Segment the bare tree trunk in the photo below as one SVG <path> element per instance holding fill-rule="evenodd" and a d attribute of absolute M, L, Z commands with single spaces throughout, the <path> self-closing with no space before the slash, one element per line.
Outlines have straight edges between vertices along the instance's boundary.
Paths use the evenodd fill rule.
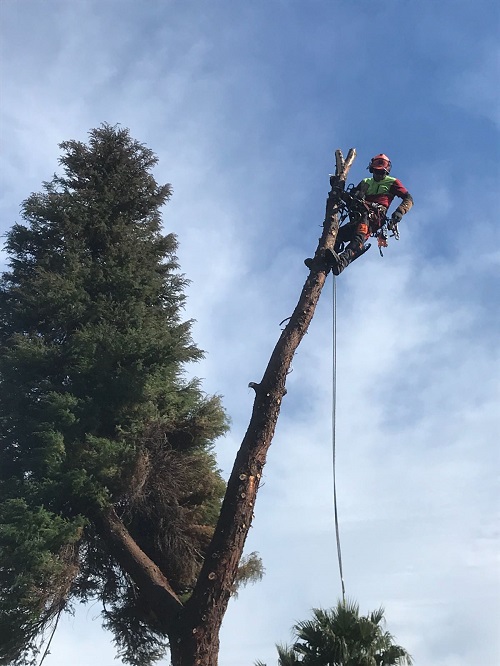
<path fill-rule="evenodd" d="M 256 393 L 251 420 L 236 458 L 228 484 L 217 526 L 194 591 L 185 607 L 179 633 L 171 643 L 172 662 L 173 666 L 218 666 L 219 632 L 229 599 L 246 538 L 252 521 L 256 497 L 267 453 L 273 437 L 283 397 L 286 393 L 285 384 L 293 356 L 310 324 L 326 278 L 326 272 L 313 268 L 307 278 L 296 307 L 274 350 L 260 383 L 250 383 Z M 336 150 L 336 174 L 330 178 L 331 190 L 328 196 L 323 230 L 316 252 L 317 256 L 326 248 L 333 249 L 339 225 L 338 213 L 339 195 L 344 188 L 346 179 L 356 153 L 351 148 L 345 161 L 340 150 Z"/>
<path fill-rule="evenodd" d="M 256 394 L 251 419 L 235 461 L 227 487 L 218 522 L 193 594 L 184 606 L 159 568 L 138 546 L 114 510 L 102 512 L 94 518 L 96 527 L 122 568 L 136 583 L 159 627 L 169 636 L 172 666 L 218 666 L 219 632 L 229 600 L 246 539 L 252 520 L 256 497 L 267 453 L 273 437 L 285 389 L 286 378 L 295 352 L 310 324 L 326 278 L 326 271 L 313 268 L 306 280 L 296 307 L 276 345 L 260 383 L 250 383 Z M 326 248 L 333 249 L 339 225 L 338 212 L 340 197 L 351 165 L 355 157 L 355 151 L 351 148 L 345 161 L 340 150 L 336 150 L 336 174 L 330 178 L 331 188 L 328 196 L 323 230 L 316 252 L 317 256 Z"/>

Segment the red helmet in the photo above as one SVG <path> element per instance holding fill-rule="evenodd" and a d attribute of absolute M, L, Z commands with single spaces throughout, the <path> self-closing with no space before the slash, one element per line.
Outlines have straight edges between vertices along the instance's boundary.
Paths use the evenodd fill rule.
<path fill-rule="evenodd" d="M 367 168 L 371 174 L 375 170 L 384 170 L 389 175 L 392 166 L 391 162 L 388 156 L 384 154 L 379 154 L 372 158 Z"/>

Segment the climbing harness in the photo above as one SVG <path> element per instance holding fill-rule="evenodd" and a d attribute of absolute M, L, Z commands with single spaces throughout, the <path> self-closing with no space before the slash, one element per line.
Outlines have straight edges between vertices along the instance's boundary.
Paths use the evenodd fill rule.
<path fill-rule="evenodd" d="M 336 539 L 338 561 L 341 584 L 343 602 L 345 603 L 345 586 L 343 572 L 342 558 L 339 525 L 337 500 L 336 477 L 336 280 L 333 275 L 333 305 L 332 328 L 332 361 L 333 365 L 332 380 L 332 462 L 333 484 L 333 500 L 334 516 Z"/>
<path fill-rule="evenodd" d="M 351 223 L 355 223 L 366 217 L 369 223 L 373 223 L 373 227 L 379 227 L 369 235 L 377 238 L 379 253 L 383 258 L 383 253 L 382 248 L 388 247 L 388 237 L 394 237 L 397 241 L 400 238 L 398 224 L 385 215 L 386 209 L 379 204 L 368 202 L 356 192 L 354 184 L 350 184 L 340 195 L 341 203 L 339 207 L 339 218 L 341 227 L 348 218 Z"/>
<path fill-rule="evenodd" d="M 386 215 L 384 221 L 384 222 L 378 231 L 373 235 L 377 237 L 378 245 L 380 256 L 384 257 L 383 256 L 382 248 L 389 246 L 387 241 L 389 237 L 394 237 L 397 241 L 400 238 L 398 226 L 397 222 L 392 221 Z"/>
<path fill-rule="evenodd" d="M 339 212 L 339 226 L 342 226 L 347 218 L 349 218 L 351 222 L 356 222 L 366 215 L 367 209 L 366 204 L 363 198 L 355 193 L 355 189 L 353 184 L 350 184 L 345 190 L 340 193 Z"/>
<path fill-rule="evenodd" d="M 387 225 L 388 224 L 384 223 L 377 233 L 377 237 L 379 252 L 382 257 L 383 255 L 382 248 L 388 247 L 388 241 L 387 243 L 388 235 L 388 230 Z"/>

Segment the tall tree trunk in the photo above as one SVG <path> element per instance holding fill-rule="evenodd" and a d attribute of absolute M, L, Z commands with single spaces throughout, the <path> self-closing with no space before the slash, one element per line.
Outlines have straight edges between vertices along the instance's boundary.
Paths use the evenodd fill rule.
<path fill-rule="evenodd" d="M 169 637 L 172 666 L 218 666 L 219 632 L 228 605 L 245 542 L 252 520 L 256 497 L 267 453 L 273 437 L 285 390 L 286 378 L 295 352 L 306 332 L 314 314 L 327 274 L 324 270 L 312 269 L 307 278 L 296 307 L 276 345 L 260 383 L 250 383 L 256 394 L 251 419 L 234 464 L 228 483 L 218 522 L 193 594 L 183 606 L 158 566 L 140 548 L 131 536 L 114 510 L 106 510 L 95 517 L 95 525 L 121 566 L 136 582 L 159 626 Z M 323 229 L 316 251 L 317 256 L 326 248 L 333 249 L 339 225 L 338 214 L 340 199 L 350 167 L 355 157 L 355 151 L 351 148 L 345 161 L 340 150 L 336 150 L 336 174 L 330 178 L 331 188 L 327 200 Z"/>
<path fill-rule="evenodd" d="M 260 384 L 250 383 L 256 394 L 251 419 L 236 459 L 228 484 L 217 526 L 193 594 L 185 606 L 181 631 L 171 643 L 172 666 L 218 666 L 219 632 L 229 599 L 244 545 L 252 520 L 256 497 L 267 453 L 273 437 L 285 389 L 286 378 L 295 352 L 310 324 L 326 278 L 326 272 L 313 269 L 307 278 L 296 307 L 275 347 Z M 326 248 L 333 249 L 339 225 L 339 196 L 345 186 L 347 175 L 357 153 L 351 148 L 345 161 L 340 150 L 336 150 L 336 174 L 330 178 L 331 188 L 328 196 L 323 230 L 316 252 L 317 256 Z"/>

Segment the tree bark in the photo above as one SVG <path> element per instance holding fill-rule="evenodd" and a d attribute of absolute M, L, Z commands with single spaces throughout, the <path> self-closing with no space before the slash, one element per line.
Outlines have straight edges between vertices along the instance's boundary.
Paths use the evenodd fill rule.
<path fill-rule="evenodd" d="M 251 419 L 232 470 L 218 522 L 193 594 L 186 604 L 179 633 L 171 643 L 172 662 L 173 666 L 218 666 L 219 632 L 228 603 L 245 542 L 252 520 L 256 497 L 267 453 L 273 437 L 285 390 L 286 378 L 295 352 L 306 332 L 314 314 L 327 274 L 324 270 L 312 269 L 306 280 L 296 307 L 275 347 L 260 384 L 250 383 L 256 394 Z M 344 188 L 348 173 L 356 154 L 352 148 L 344 160 L 340 150 L 336 150 L 336 174 L 330 178 L 331 189 L 327 198 L 325 220 L 315 255 L 320 255 L 325 248 L 333 249 L 339 225 L 338 211 L 340 200 L 339 196 Z"/>

